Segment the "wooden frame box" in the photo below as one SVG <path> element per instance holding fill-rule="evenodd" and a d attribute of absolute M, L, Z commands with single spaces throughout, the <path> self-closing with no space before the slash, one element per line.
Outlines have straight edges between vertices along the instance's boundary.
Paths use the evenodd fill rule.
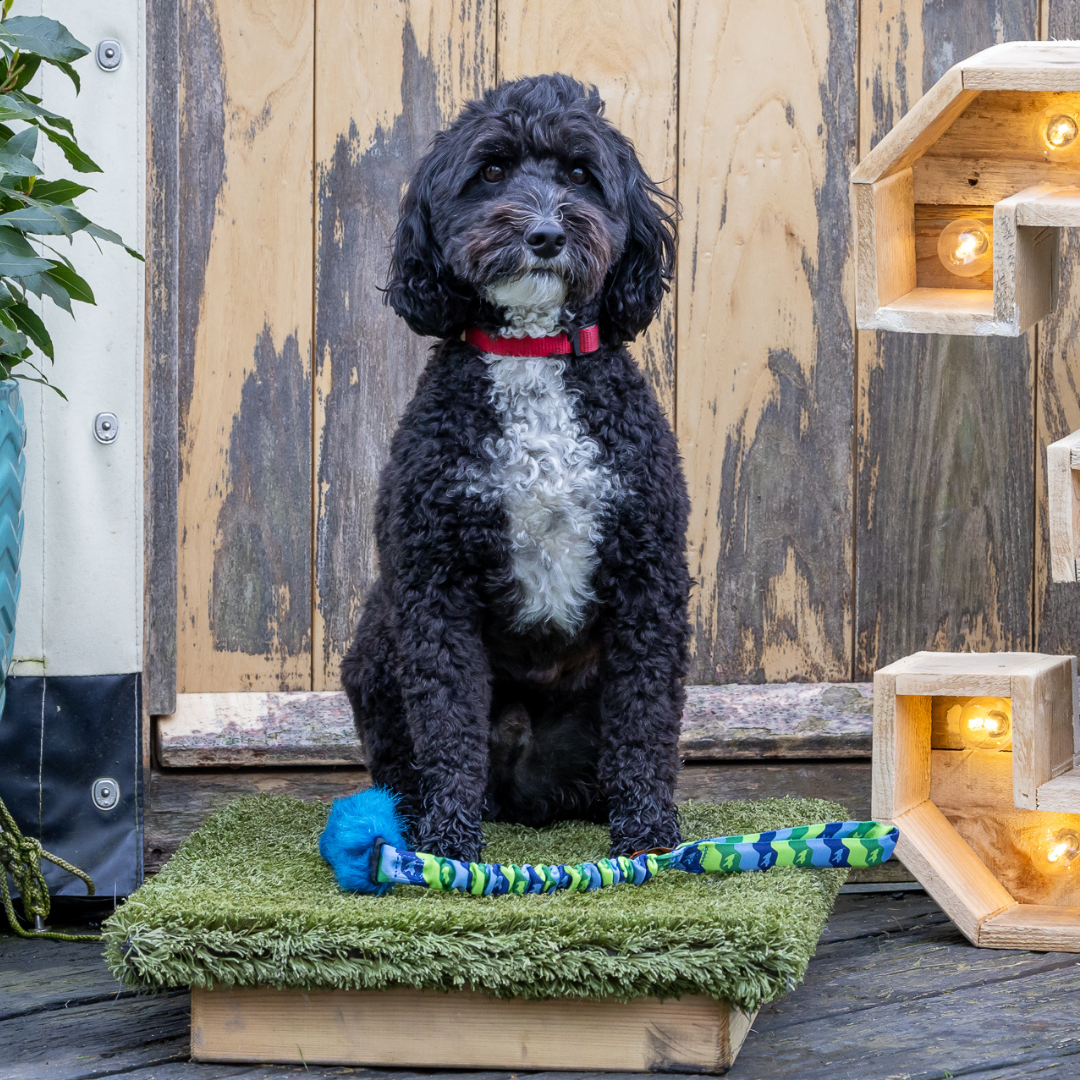
<path fill-rule="evenodd" d="M 388 1067 L 693 1072 L 719 1074 L 731 1067 L 754 1017 L 704 995 L 664 1000 L 500 1000 L 467 990 L 448 993 L 402 988 L 375 991 L 316 990 L 311 991 L 240 988 L 205 990 L 191 989 L 191 1056 L 195 1061 L 366 1065 Z"/>
<path fill-rule="evenodd" d="M 1018 336 L 1051 311 L 1057 301 L 1059 227 L 1080 225 L 1080 44 L 1073 42 L 1012 42 L 990 48 L 953 66 L 862 161 L 851 176 L 856 239 L 857 327 L 910 332 Z M 946 225 L 961 219 L 976 219 L 985 245 L 992 244 L 992 263 L 973 277 L 956 276 L 938 256 L 937 244 Z M 1067 125 L 1062 147 L 1050 142 L 1055 120 Z"/>
<path fill-rule="evenodd" d="M 1080 580 L 1080 468 L 1080 430 L 1049 445 L 1047 449 L 1048 511 L 1052 581 L 1059 583 L 1070 583 Z"/>
<path fill-rule="evenodd" d="M 896 853 L 971 942 L 980 946 L 1080 951 L 1080 857 L 1053 855 L 1060 836 L 1074 836 L 1080 828 L 1080 801 L 1072 802 L 1052 787 L 1072 772 L 1075 731 L 1075 658 L 1023 653 L 955 654 L 921 652 L 883 668 L 875 673 L 872 813 L 876 819 L 893 822 L 901 831 Z M 1011 703 L 1011 750 L 966 749 L 953 739 L 949 716 L 973 698 L 1008 698 Z"/>

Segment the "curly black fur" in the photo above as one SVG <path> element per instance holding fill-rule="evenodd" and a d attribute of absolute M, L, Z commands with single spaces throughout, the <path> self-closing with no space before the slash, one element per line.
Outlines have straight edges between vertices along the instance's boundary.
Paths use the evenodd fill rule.
<path fill-rule="evenodd" d="M 401 208 L 386 299 L 417 333 L 441 337 L 392 442 L 391 457 L 382 475 L 375 522 L 381 578 L 369 597 L 341 671 L 375 780 L 397 790 L 413 823 L 412 840 L 424 850 L 471 860 L 479 857 L 483 815 L 539 825 L 567 816 L 609 820 L 614 855 L 679 842 L 673 795 L 687 661 L 689 580 L 684 551 L 688 501 L 675 440 L 651 389 L 622 345 L 651 322 L 671 275 L 675 237 L 671 203 L 645 175 L 629 142 L 603 118 L 600 96 L 563 75 L 507 83 L 469 104 L 418 165 Z M 618 491 L 599 526 L 591 596 L 578 629 L 541 622 L 523 629 L 515 617 L 519 600 L 503 505 L 473 490 L 465 480 L 490 466 L 491 447 L 502 433 L 485 356 L 456 337 L 469 324 L 497 331 L 507 316 L 490 302 L 488 286 L 529 272 L 557 274 L 567 286 L 559 321 L 567 330 L 599 320 L 603 346 L 591 355 L 557 357 L 568 401 Z M 555 221 L 566 237 L 559 255 L 538 257 L 523 238 L 530 227 Z"/>

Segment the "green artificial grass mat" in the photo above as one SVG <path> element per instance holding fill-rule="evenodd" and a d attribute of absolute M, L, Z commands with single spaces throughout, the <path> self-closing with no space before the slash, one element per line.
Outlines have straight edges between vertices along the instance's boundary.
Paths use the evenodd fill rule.
<path fill-rule="evenodd" d="M 183 844 L 167 866 L 129 898 L 103 925 L 108 965 L 119 980 L 138 989 L 155 990 L 175 985 L 366 989 L 406 986 L 447 990 L 469 987 L 500 997 L 625 999 L 705 994 L 749 1010 L 777 997 L 801 980 L 847 871 L 774 867 L 769 871 L 715 876 L 668 871 L 642 886 L 623 885 L 590 893 L 478 897 L 400 885 L 382 898 L 341 892 L 316 847 L 330 808 L 286 796 L 260 795 L 237 800 L 217 812 Z M 680 807 L 683 836 L 690 840 L 847 818 L 844 807 L 822 800 L 769 799 L 758 802 L 688 803 Z M 486 862 L 571 863 L 606 856 L 609 832 L 604 826 L 568 821 L 542 831 L 504 823 L 485 825 Z"/>

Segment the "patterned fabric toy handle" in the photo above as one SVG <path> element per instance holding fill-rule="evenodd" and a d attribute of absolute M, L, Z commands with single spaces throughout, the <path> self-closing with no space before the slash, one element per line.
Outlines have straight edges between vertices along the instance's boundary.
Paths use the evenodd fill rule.
<path fill-rule="evenodd" d="M 374 847 L 375 877 L 380 885 L 413 884 L 439 891 L 458 891 L 479 895 L 546 893 L 561 890 L 584 892 L 623 883 L 642 885 L 662 870 L 675 869 L 693 873 L 740 872 L 770 869 L 773 865 L 815 868 L 863 868 L 881 864 L 891 857 L 900 832 L 874 821 L 846 821 L 795 827 L 749 835 L 721 837 L 685 843 L 665 854 L 646 853 L 571 865 L 535 865 L 468 863 L 420 852 L 402 850 L 384 842 Z"/>

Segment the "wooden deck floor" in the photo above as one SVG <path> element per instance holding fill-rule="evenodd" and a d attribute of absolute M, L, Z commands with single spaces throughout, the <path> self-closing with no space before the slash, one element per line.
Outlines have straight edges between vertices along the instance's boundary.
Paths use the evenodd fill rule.
<path fill-rule="evenodd" d="M 730 1080 L 946 1080 L 997 1080 L 1080 1076 L 1080 1031 L 1076 1010 L 1080 997 L 1080 955 L 977 950 L 968 945 L 924 892 L 841 895 L 803 985 L 761 1012 L 734 1068 L 727 1074 Z M 0 937 L 0 1079 L 5 1080 L 61 1080 L 121 1076 L 133 1080 L 295 1080 L 337 1076 L 406 1078 L 429 1074 L 341 1069 L 195 1065 L 187 1062 L 188 994 L 182 990 L 160 997 L 139 997 L 118 988 L 99 957 L 99 947 Z M 459 1080 L 498 1079 L 508 1074 L 453 1074 Z M 563 1080 L 575 1074 L 551 1074 L 552 1080 Z"/>

